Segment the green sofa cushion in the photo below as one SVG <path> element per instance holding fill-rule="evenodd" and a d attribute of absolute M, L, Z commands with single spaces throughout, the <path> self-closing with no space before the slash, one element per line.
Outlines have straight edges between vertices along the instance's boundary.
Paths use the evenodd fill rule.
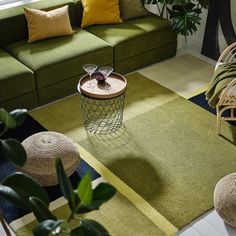
<path fill-rule="evenodd" d="M 13 57 L 9 54 L 1 49 L 0 50 L 0 101 L 2 101 L 7 100 L 32 91 L 35 90 L 35 84 L 33 74 L 33 72 L 24 65 L 18 61 Z"/>
<path fill-rule="evenodd" d="M 168 20 L 159 17 L 154 15 L 136 18 L 129 20 L 120 24 L 112 25 L 98 25 L 85 28 L 87 30 L 110 44 L 114 47 L 114 60 L 117 61 L 137 55 L 147 51 L 170 43 L 176 41 L 176 33 L 170 30 L 170 25 Z"/>
<path fill-rule="evenodd" d="M 69 5 L 69 13 L 70 19 L 72 26 L 76 26 L 76 16 L 77 16 L 76 12 L 78 8 L 73 0 L 40 0 L 40 1 L 27 4 L 26 4 L 22 6 L 14 7 L 2 10 L 0 10 L 0 46 L 25 39 L 29 38 L 28 37 L 28 29 L 26 19 L 24 13 L 23 7 L 33 8 L 36 9 L 49 10 L 57 8 L 65 5 Z"/>
<path fill-rule="evenodd" d="M 112 63 L 113 59 L 113 54 L 112 47 L 103 40 L 98 38 L 94 35 L 82 29 L 77 29 L 74 35 L 54 38 L 43 40 L 29 45 L 25 40 L 4 46 L 6 50 L 24 64 L 35 72 L 36 88 L 39 89 L 77 75 L 84 73 L 82 66 L 87 63 L 94 63 L 100 65 L 104 65 Z"/>

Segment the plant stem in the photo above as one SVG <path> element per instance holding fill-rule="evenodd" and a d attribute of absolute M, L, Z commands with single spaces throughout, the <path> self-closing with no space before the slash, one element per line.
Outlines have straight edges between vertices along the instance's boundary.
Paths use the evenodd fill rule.
<path fill-rule="evenodd" d="M 2 132 L 0 133 L 0 137 L 7 131 L 7 127 L 5 126 Z"/>
<path fill-rule="evenodd" d="M 0 223 L 1 223 L 4 230 L 7 236 L 11 236 L 10 230 L 9 229 L 4 219 L 1 209 L 0 210 Z"/>
<path fill-rule="evenodd" d="M 157 5 L 156 3 L 158 11 L 160 16 L 161 16 L 161 11 L 158 3 L 157 1 Z"/>
<path fill-rule="evenodd" d="M 72 210 L 71 213 L 68 219 L 67 220 L 68 224 L 74 217 L 74 212 Z"/>
<path fill-rule="evenodd" d="M 74 218 L 74 213 L 78 211 L 82 204 L 82 202 L 80 202 L 77 206 L 75 210 L 76 211 L 71 211 L 71 213 L 67 220 L 67 224 L 68 223 Z"/>

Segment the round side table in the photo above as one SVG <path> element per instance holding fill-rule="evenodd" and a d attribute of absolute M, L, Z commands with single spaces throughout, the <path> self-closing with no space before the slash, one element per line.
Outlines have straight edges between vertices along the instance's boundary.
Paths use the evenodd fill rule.
<path fill-rule="evenodd" d="M 83 76 L 80 80 L 77 87 L 80 95 L 81 106 L 84 120 L 84 125 L 87 131 L 94 134 L 105 134 L 117 131 L 121 127 L 123 119 L 123 112 L 124 108 L 125 94 L 127 86 L 127 82 L 125 78 L 121 75 L 117 73 L 111 73 L 108 78 L 104 81 L 97 81 L 93 76 L 90 81 L 89 75 Z"/>

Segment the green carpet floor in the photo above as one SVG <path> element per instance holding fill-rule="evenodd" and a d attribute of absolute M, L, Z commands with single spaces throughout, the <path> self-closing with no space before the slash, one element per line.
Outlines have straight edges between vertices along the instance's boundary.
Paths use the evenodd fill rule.
<path fill-rule="evenodd" d="M 128 84 L 127 98 L 125 106 L 125 117 L 124 126 L 117 134 L 100 137 L 87 135 L 83 128 L 78 96 L 73 96 L 32 112 L 33 117 L 50 130 L 61 132 L 72 138 L 88 151 L 152 205 L 155 209 L 173 224 L 180 229 L 214 206 L 212 196 L 215 185 L 220 178 L 228 174 L 236 171 L 235 145 L 236 129 L 224 122 L 222 126 L 222 131 L 224 138 L 216 135 L 216 117 L 203 109 L 154 82 L 137 73 L 127 76 Z"/>
<path fill-rule="evenodd" d="M 135 231 L 135 235 L 142 236 L 163 236 L 167 235 L 163 232 L 144 215 L 130 202 L 123 196 L 118 192 L 117 192 L 115 196 L 100 208 L 99 211 L 94 211 L 90 213 L 84 215 L 85 218 L 95 220 L 99 222 L 109 231 L 110 235 L 115 236 L 133 236 Z M 18 236 L 33 236 L 32 230 L 37 222 L 33 220 L 31 223 L 27 224 L 23 227 L 17 227 L 16 231 Z M 70 216 L 70 211 L 67 206 L 68 205 L 62 205 L 52 212 L 59 218 L 62 219 L 64 218 L 66 219 Z M 71 226 L 74 227 L 78 225 L 78 222 L 74 220 L 71 222 Z M 68 236 L 68 234 L 59 234 L 62 236 Z M 14 224 L 12 228 L 16 228 L 16 224 Z"/>

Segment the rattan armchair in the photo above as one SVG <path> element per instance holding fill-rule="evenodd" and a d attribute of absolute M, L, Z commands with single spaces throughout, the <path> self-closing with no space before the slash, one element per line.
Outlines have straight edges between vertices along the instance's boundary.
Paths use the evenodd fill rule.
<path fill-rule="evenodd" d="M 217 118 L 217 132 L 219 135 L 220 131 L 220 124 L 221 120 L 226 120 L 231 121 L 236 120 L 236 116 L 235 112 L 236 106 L 236 78 L 229 83 L 225 89 L 223 89 L 219 97 L 219 100 L 216 106 Z M 215 71 L 220 64 L 236 62 L 236 43 L 233 43 L 224 50 L 220 56 L 216 64 L 215 69 Z M 229 113 L 225 111 L 229 109 Z"/>

